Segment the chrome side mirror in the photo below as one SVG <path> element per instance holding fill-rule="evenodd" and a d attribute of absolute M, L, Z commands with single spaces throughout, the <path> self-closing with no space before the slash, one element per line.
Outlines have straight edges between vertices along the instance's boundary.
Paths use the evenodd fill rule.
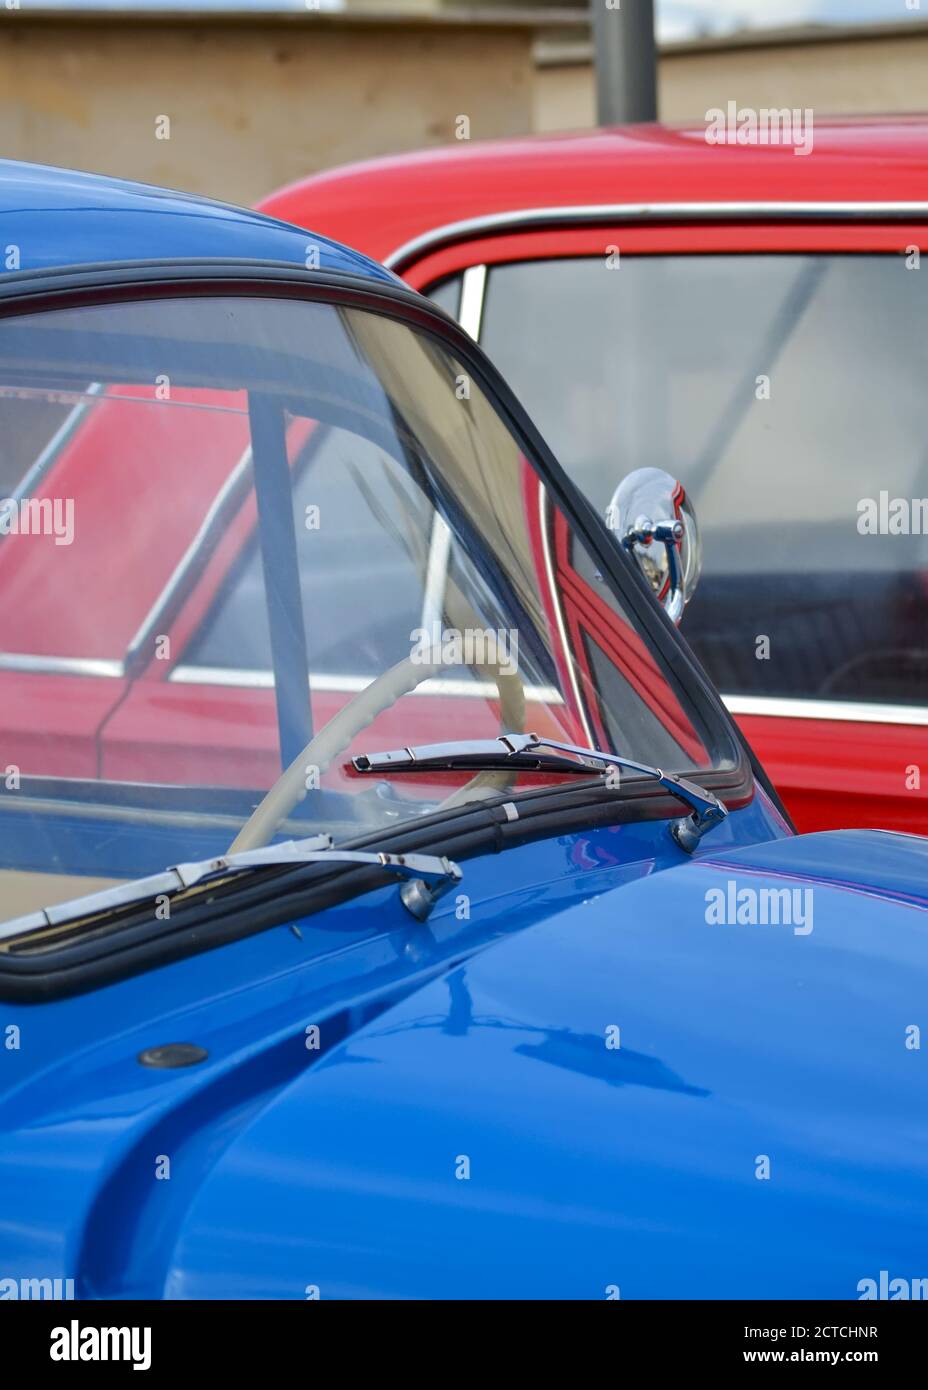
<path fill-rule="evenodd" d="M 696 517 L 682 484 L 665 471 L 657 468 L 634 470 L 618 485 L 606 510 L 606 524 L 637 564 L 658 600 L 674 623 L 679 625 L 685 606 L 696 589 L 702 566 L 701 543 Z"/>

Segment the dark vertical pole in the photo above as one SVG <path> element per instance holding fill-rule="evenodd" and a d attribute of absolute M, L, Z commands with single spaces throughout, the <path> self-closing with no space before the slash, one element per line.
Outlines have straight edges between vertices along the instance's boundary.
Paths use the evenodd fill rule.
<path fill-rule="evenodd" d="M 602 126 L 657 120 L 657 61 L 654 22 L 654 0 L 591 0 L 597 96 L 597 121 Z"/>
<path fill-rule="evenodd" d="M 249 411 L 252 441 L 253 467 L 273 669 L 282 767 L 287 768 L 309 741 L 312 733 L 308 660 L 305 635 L 292 492 L 293 481 L 288 462 L 283 406 L 267 397 L 249 393 Z"/>

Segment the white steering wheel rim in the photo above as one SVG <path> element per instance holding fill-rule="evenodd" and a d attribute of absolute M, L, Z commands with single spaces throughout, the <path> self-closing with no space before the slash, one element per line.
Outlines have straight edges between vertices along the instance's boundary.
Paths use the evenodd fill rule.
<path fill-rule="evenodd" d="M 254 810 L 229 847 L 228 853 L 260 848 L 269 843 L 280 825 L 306 795 L 308 775 L 312 772 L 321 775 L 380 714 L 439 670 L 439 665 L 419 662 L 407 657 L 381 674 L 368 686 L 353 697 L 305 746 Z M 524 721 L 524 688 L 518 676 L 496 676 L 503 726 L 520 732 Z M 459 802 L 472 784 L 457 790 L 438 808 Z M 482 795 L 493 795 L 502 788 L 490 786 Z M 509 784 L 509 774 L 493 774 L 504 779 L 503 785 Z M 471 780 L 476 783 L 485 781 L 484 773 Z"/>

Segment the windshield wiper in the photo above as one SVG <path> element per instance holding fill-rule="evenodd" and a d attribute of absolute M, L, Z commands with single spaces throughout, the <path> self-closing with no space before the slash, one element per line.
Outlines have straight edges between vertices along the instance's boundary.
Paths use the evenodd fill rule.
<path fill-rule="evenodd" d="M 728 813 L 725 804 L 711 792 L 688 780 L 620 756 L 600 752 L 526 733 L 505 735 L 488 740 L 466 740 L 417 746 L 392 751 L 361 754 L 352 758 L 351 765 L 360 774 L 424 773 L 450 771 L 518 770 L 584 775 L 599 773 L 607 777 L 611 769 L 634 772 L 655 780 L 667 791 L 691 807 L 692 814 L 670 822 L 670 832 L 677 844 L 691 854 L 702 836 L 724 820 Z"/>
<path fill-rule="evenodd" d="M 435 901 L 463 878 L 461 867 L 444 857 L 422 854 L 394 854 L 377 851 L 353 851 L 334 848 L 330 835 L 322 835 L 177 865 L 155 875 L 140 878 L 0 923 L 0 940 L 51 927 L 70 925 L 164 897 L 168 899 L 195 887 L 265 867 L 289 867 L 314 864 L 381 867 L 403 879 L 399 895 L 406 909 L 420 921 L 427 918 Z"/>

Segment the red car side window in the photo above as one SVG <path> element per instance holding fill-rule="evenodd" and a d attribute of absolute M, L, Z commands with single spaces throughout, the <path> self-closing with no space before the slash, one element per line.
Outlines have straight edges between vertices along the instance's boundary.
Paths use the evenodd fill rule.
<path fill-rule="evenodd" d="M 704 578 L 684 621 L 684 633 L 717 685 L 728 694 L 928 705 L 928 646 L 923 615 L 928 592 L 928 537 L 911 502 L 928 495 L 923 398 L 928 368 L 928 293 L 922 276 L 907 273 L 903 257 L 885 255 L 624 256 L 619 271 L 592 257 L 506 264 L 490 268 L 483 308 L 481 342 L 525 403 L 557 455 L 597 508 L 605 508 L 618 479 L 637 467 L 658 466 L 683 479 L 699 514 L 705 550 Z M 876 475 L 888 499 L 909 499 L 909 526 L 865 535 L 869 506 L 879 522 L 880 489 L 873 490 Z M 758 636 L 766 636 L 775 659 L 764 659 Z"/>

